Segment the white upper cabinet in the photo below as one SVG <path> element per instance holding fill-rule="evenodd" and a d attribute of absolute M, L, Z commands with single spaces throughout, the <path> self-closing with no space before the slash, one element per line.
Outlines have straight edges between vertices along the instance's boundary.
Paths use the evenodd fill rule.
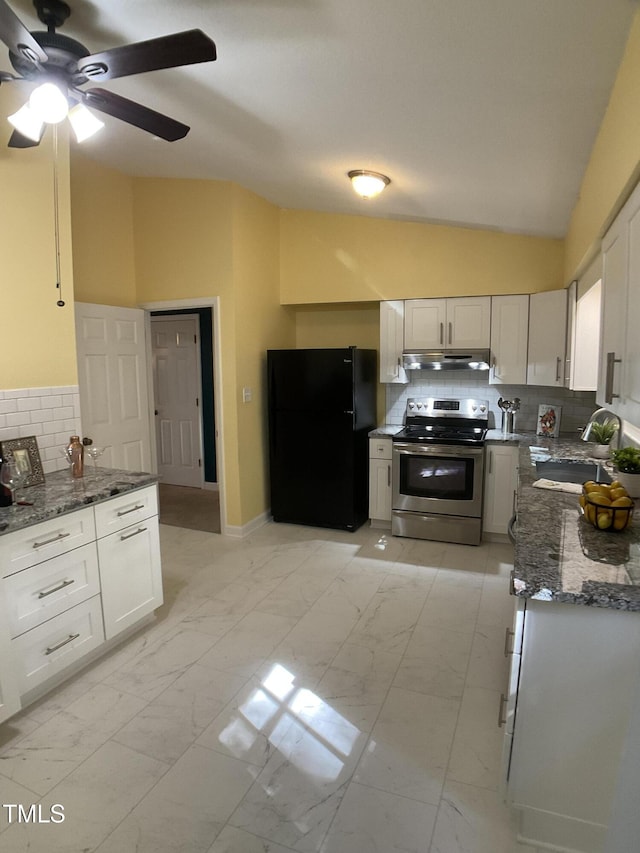
<path fill-rule="evenodd" d="M 602 330 L 597 401 L 635 426 L 640 426 L 640 337 L 638 330 L 640 313 L 640 185 L 634 191 L 603 240 L 602 249 L 602 283 L 603 289 Z"/>
<path fill-rule="evenodd" d="M 529 303 L 529 328 L 527 385 L 564 387 L 565 382 L 566 323 L 567 317 L 567 293 L 565 289 L 532 294 Z"/>
<path fill-rule="evenodd" d="M 525 384 L 527 377 L 527 355 L 529 308 L 529 295 L 505 295 L 492 297 L 491 318 L 491 368 L 489 376 L 489 384 Z"/>
<path fill-rule="evenodd" d="M 578 283 L 573 283 L 569 290 L 569 308 L 570 316 L 567 343 L 569 354 L 567 359 L 568 371 L 568 386 L 571 390 L 586 391 L 596 391 L 598 382 L 601 317 L 601 257 L 599 256 Z"/>
<path fill-rule="evenodd" d="M 404 345 L 406 350 L 431 349 L 485 349 L 490 347 L 491 297 L 465 297 L 461 298 L 406 300 L 405 305 Z"/>
<path fill-rule="evenodd" d="M 409 379 L 402 365 L 402 353 L 404 342 L 404 300 L 380 302 L 380 383 L 388 383 L 407 384 Z"/>

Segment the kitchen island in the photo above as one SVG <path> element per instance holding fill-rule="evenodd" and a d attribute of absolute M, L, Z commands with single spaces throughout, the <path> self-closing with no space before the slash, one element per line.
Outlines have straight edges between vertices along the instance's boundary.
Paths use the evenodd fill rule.
<path fill-rule="evenodd" d="M 159 539 L 156 477 L 150 474 L 100 468 L 74 480 L 67 471 L 50 474 L 44 484 L 23 489 L 17 497 L 26 504 L 0 509 L 0 719 L 6 719 L 145 623 L 163 602 Z"/>
<path fill-rule="evenodd" d="M 598 531 L 579 515 L 578 495 L 533 487 L 538 477 L 533 459 L 589 459 L 590 445 L 573 439 L 544 439 L 531 435 L 520 436 L 517 539 L 511 588 L 517 600 L 511 647 L 511 672 L 505 700 L 504 772 L 508 802 L 520 812 L 520 837 L 530 843 L 555 849 L 600 853 L 604 850 L 612 807 L 615 801 L 627 733 L 640 712 L 638 701 L 640 676 L 640 521 L 637 516 L 625 531 Z M 640 776 L 631 782 L 640 786 Z"/>

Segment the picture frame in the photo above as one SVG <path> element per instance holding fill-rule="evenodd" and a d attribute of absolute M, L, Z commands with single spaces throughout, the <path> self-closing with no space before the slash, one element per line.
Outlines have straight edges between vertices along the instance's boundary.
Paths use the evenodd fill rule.
<path fill-rule="evenodd" d="M 560 432 L 560 427 L 562 407 L 551 404 L 541 404 L 538 408 L 537 426 L 536 433 L 537 436 L 552 438 L 558 437 Z"/>
<path fill-rule="evenodd" d="M 4 460 L 9 452 L 11 453 L 18 467 L 27 472 L 27 476 L 24 482 L 24 487 L 42 484 L 45 480 L 36 437 L 31 435 L 23 438 L 9 439 L 0 441 L 0 454 Z"/>

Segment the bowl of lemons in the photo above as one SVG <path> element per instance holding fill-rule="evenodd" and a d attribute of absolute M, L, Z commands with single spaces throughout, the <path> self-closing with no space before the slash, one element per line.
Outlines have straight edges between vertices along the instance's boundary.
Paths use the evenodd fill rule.
<path fill-rule="evenodd" d="M 626 490 L 619 481 L 615 481 L 610 484 L 599 483 L 594 481 L 586 481 L 583 485 L 579 501 L 582 513 L 587 521 L 598 530 L 622 531 L 630 524 L 633 513 L 634 502 L 629 496 Z"/>

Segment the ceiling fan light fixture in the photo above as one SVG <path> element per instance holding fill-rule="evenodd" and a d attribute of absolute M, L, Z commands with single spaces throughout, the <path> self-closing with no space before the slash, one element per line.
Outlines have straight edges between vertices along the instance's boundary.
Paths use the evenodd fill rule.
<path fill-rule="evenodd" d="M 40 141 L 44 127 L 44 123 L 36 116 L 27 102 L 15 114 L 8 116 L 8 120 L 20 134 L 36 142 Z"/>
<path fill-rule="evenodd" d="M 348 176 L 351 180 L 354 191 L 364 199 L 369 199 L 379 195 L 390 182 L 390 178 L 380 173 L 367 170 L 359 169 L 349 171 Z"/>
<path fill-rule="evenodd" d="M 104 127 L 104 123 L 100 120 L 88 109 L 82 104 L 79 103 L 72 107 L 68 114 L 68 118 L 78 143 L 81 143 L 98 132 Z"/>
<path fill-rule="evenodd" d="M 56 124 L 64 120 L 68 114 L 69 108 L 67 99 L 58 86 L 51 82 L 47 82 L 34 89 L 29 98 L 29 106 L 34 113 L 42 122 L 50 124 Z"/>

